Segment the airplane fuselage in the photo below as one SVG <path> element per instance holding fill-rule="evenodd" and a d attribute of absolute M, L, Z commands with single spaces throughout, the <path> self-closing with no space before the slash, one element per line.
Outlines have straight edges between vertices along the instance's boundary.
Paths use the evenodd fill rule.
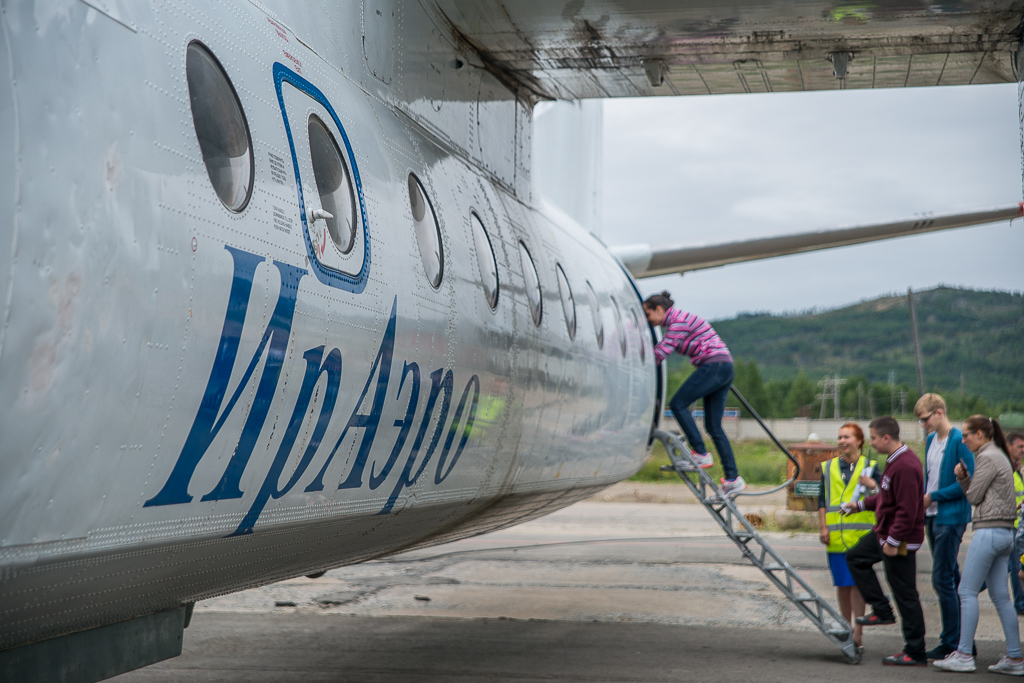
<path fill-rule="evenodd" d="M 0 311 L 0 649 L 16 646 L 347 563 L 508 526 L 560 508 L 634 472 L 644 460 L 657 399 L 652 343 L 633 281 L 598 241 L 570 221 L 535 207 L 529 179 L 531 104 L 453 45 L 442 21 L 414 3 L 373 3 L 297 12 L 292 3 L 92 3 L 70 0 L 56 3 L 5 2 L 2 20 L 0 143 L 10 154 L 0 173 Z"/>

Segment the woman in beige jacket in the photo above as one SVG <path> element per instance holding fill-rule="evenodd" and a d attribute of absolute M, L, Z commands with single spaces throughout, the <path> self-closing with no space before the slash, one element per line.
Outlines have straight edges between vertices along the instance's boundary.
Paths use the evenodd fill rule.
<path fill-rule="evenodd" d="M 1016 505 L 1012 466 L 1007 453 L 1007 445 L 998 421 L 976 414 L 963 423 L 963 441 L 975 455 L 975 468 L 972 476 L 961 462 L 955 469 L 957 480 L 973 507 L 973 537 L 968 550 L 958 591 L 961 611 L 960 637 L 958 649 L 942 660 L 934 662 L 934 666 L 948 671 L 969 672 L 976 670 L 972 647 L 978 620 L 978 594 L 983 584 L 987 583 L 990 597 L 999 615 L 1006 640 L 1007 653 L 997 663 L 988 667 L 990 672 L 1024 676 L 1024 660 L 1021 656 L 1017 616 L 1010 597 L 1005 569 L 1013 546 L 1013 524 L 1016 517 Z"/>

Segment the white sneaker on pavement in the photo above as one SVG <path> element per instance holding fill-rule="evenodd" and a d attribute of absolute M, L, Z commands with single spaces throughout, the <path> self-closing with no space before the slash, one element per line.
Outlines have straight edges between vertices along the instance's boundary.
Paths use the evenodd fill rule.
<path fill-rule="evenodd" d="M 938 660 L 932 662 L 933 666 L 943 670 L 954 672 L 974 672 L 976 669 L 974 657 L 967 655 L 955 650 L 944 659 Z"/>
<path fill-rule="evenodd" d="M 988 671 L 995 673 L 1017 676 L 1024 676 L 1024 659 L 1012 659 L 1005 655 L 995 664 L 988 666 Z"/>

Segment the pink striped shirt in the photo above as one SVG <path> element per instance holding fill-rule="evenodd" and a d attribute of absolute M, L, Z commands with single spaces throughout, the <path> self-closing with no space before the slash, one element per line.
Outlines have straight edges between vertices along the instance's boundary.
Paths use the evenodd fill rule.
<path fill-rule="evenodd" d="M 670 307 L 667 311 L 663 322 L 664 334 L 663 338 L 653 349 L 659 363 L 676 351 L 691 358 L 691 363 L 695 366 L 699 366 L 714 358 L 716 362 L 733 362 L 732 357 L 727 347 L 709 323 L 699 316 Z"/>

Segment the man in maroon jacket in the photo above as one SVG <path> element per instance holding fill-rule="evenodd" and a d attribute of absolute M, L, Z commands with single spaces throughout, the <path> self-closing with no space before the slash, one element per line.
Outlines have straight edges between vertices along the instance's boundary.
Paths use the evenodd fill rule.
<path fill-rule="evenodd" d="M 901 617 L 905 646 L 903 652 L 883 658 L 883 664 L 902 666 L 926 666 L 925 624 L 916 584 L 916 552 L 924 541 L 925 511 L 923 504 L 924 479 L 922 466 L 916 454 L 900 441 L 898 423 L 891 417 L 880 417 L 870 422 L 870 442 L 872 447 L 887 458 L 878 494 L 857 502 L 843 503 L 844 512 L 871 510 L 875 512 L 876 524 L 873 530 L 862 537 L 855 546 L 846 552 L 847 563 L 855 583 L 866 603 L 872 606 L 872 614 L 856 618 L 857 622 L 867 626 L 896 623 L 892 608 L 882 589 L 873 566 L 881 561 Z"/>

